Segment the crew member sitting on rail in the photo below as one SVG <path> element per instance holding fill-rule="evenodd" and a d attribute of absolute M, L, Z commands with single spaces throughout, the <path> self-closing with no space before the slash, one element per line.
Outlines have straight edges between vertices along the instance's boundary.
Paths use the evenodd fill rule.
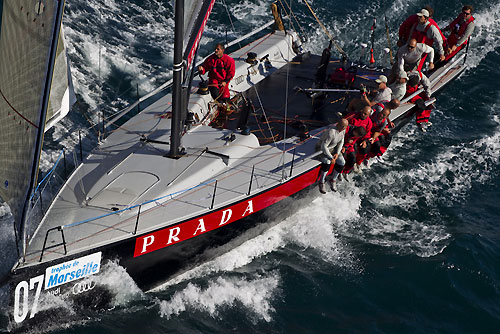
<path fill-rule="evenodd" d="M 358 147 L 359 142 L 363 140 L 366 135 L 366 131 L 364 127 L 349 126 L 347 130 L 345 139 L 344 140 L 344 147 L 342 151 L 345 161 L 345 165 L 342 171 L 342 176 L 343 174 L 345 180 L 349 181 L 347 176 L 351 171 L 356 162 L 356 158 Z"/>
<path fill-rule="evenodd" d="M 356 163 L 354 166 L 354 170 L 357 174 L 361 172 L 361 164 L 369 151 L 370 151 L 370 144 L 371 144 L 369 140 L 371 135 L 372 125 L 373 127 L 372 121 L 370 117 L 372 110 L 370 107 L 366 106 L 357 114 L 353 117 L 349 119 L 349 124 L 355 127 L 363 127 L 366 131 L 366 135 L 358 142 L 355 159 Z"/>
<path fill-rule="evenodd" d="M 214 54 L 207 58 L 202 65 L 197 68 L 202 75 L 208 71 L 208 85 L 212 98 L 219 102 L 225 102 L 230 98 L 229 83 L 235 74 L 235 64 L 234 59 L 224 53 L 225 47 L 221 42 L 216 45 Z"/>
<path fill-rule="evenodd" d="M 334 128 L 327 129 L 320 138 L 318 145 L 322 152 L 321 161 L 322 162 L 319 175 L 319 190 L 322 194 L 326 193 L 324 184 L 326 179 L 329 184 L 332 191 L 336 191 L 336 185 L 335 181 L 345 164 L 344 156 L 341 153 L 344 143 L 345 132 L 348 126 L 348 121 L 345 119 L 341 119 Z M 334 165 L 334 169 L 330 177 L 326 178 L 330 169 L 332 162 Z"/>
<path fill-rule="evenodd" d="M 473 7 L 470 5 L 466 5 L 462 7 L 462 11 L 455 20 L 450 23 L 443 31 L 449 30 L 451 32 L 447 40 L 448 44 L 446 60 L 452 57 L 466 45 L 467 45 L 468 39 L 474 30 L 475 26 L 474 21 L 475 20 L 472 15 Z"/>
<path fill-rule="evenodd" d="M 431 92 L 430 87 L 430 83 L 428 79 L 425 75 L 420 72 L 411 72 L 409 76 L 409 80 L 407 86 L 407 92 L 405 97 L 411 96 L 419 90 L 419 84 L 422 83 L 424 91 L 416 95 L 408 101 L 417 105 L 418 109 L 416 113 L 416 121 L 417 125 L 422 132 L 426 132 L 428 126 L 432 125 L 429 119 L 432 107 L 425 107 L 424 102 L 428 100 L 430 97 Z"/>
<path fill-rule="evenodd" d="M 381 111 L 373 114 L 371 117 L 373 125 L 371 133 L 372 133 L 370 140 L 371 146 L 370 153 L 366 156 L 365 164 L 368 165 L 369 159 L 376 156 L 380 156 L 385 152 L 389 145 L 392 139 L 391 133 L 389 127 L 393 128 L 394 124 L 389 119 L 391 111 L 389 108 L 385 108 Z"/>
<path fill-rule="evenodd" d="M 397 44 L 398 47 L 402 47 L 409 42 L 411 33 L 414 28 L 418 23 L 420 17 L 416 14 L 412 14 L 400 25 L 399 32 L 399 38 Z M 427 5 L 422 9 L 426 9 L 429 13 L 429 17 L 428 19 L 431 24 L 436 25 L 438 24 L 432 18 L 434 11 L 432 7 Z"/>
<path fill-rule="evenodd" d="M 434 49 L 426 44 L 421 43 L 417 43 L 417 39 L 412 38 L 407 45 L 400 47 L 397 53 L 397 62 L 393 66 L 390 73 L 388 82 L 392 84 L 398 75 L 399 74 L 410 71 L 417 70 L 421 71 L 426 60 L 428 60 L 429 64 L 429 68 L 431 71 L 434 67 L 433 59 L 434 61 Z"/>
<path fill-rule="evenodd" d="M 389 87 L 392 89 L 392 97 L 393 99 L 397 99 L 398 101 L 403 98 L 406 93 L 407 87 L 408 76 L 406 72 L 404 70 Z M 392 108 L 390 109 L 394 109 L 396 108 Z"/>
<path fill-rule="evenodd" d="M 378 89 L 374 91 L 366 92 L 364 90 L 360 99 L 354 99 L 349 103 L 348 108 L 348 112 L 356 112 L 363 109 L 364 106 L 368 106 L 371 107 L 378 103 L 391 101 L 392 90 L 387 86 L 387 76 L 381 75 L 375 81 L 378 85 Z M 370 94 L 371 100 L 368 97 Z"/>
<path fill-rule="evenodd" d="M 444 36 L 438 26 L 434 23 L 434 24 L 429 21 L 429 13 L 426 9 L 422 9 L 417 15 L 419 18 L 418 23 L 414 27 L 410 38 L 415 38 L 418 43 L 424 43 L 430 46 L 435 46 L 438 54 L 441 61 L 445 60 L 444 49 L 444 44 L 446 40 Z"/>

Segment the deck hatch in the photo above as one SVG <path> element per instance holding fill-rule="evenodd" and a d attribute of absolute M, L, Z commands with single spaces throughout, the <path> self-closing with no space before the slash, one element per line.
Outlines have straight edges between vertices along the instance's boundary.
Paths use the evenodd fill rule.
<path fill-rule="evenodd" d="M 108 208 L 115 207 L 124 208 L 122 207 L 130 205 L 133 203 L 143 194 L 154 185 L 159 182 L 159 178 L 157 175 L 150 173 L 137 171 L 139 172 L 129 172 L 121 174 L 101 190 L 98 194 L 88 201 L 88 204 L 92 206 L 104 207 Z"/>

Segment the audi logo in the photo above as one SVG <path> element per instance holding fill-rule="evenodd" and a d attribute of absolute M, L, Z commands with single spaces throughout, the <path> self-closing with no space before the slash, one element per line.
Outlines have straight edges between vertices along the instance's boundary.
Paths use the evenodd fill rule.
<path fill-rule="evenodd" d="M 79 282 L 74 285 L 72 289 L 73 294 L 75 295 L 83 293 L 91 290 L 95 288 L 96 284 L 93 280 L 91 281 Z"/>

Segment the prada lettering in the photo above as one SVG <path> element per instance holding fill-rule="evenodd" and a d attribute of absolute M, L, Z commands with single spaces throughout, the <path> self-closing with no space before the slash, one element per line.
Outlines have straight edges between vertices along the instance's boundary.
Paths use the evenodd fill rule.
<path fill-rule="evenodd" d="M 229 208 L 211 213 L 203 217 L 180 224 L 176 226 L 164 229 L 136 239 L 136 243 L 134 257 L 139 256 L 169 246 L 215 229 L 222 226 L 233 222 L 254 213 L 254 205 L 252 199 L 235 205 Z"/>

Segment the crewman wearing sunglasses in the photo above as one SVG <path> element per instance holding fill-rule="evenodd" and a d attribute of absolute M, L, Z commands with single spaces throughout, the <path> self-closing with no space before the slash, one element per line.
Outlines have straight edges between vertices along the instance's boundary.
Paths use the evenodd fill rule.
<path fill-rule="evenodd" d="M 471 35 L 475 28 L 474 19 L 472 15 L 473 7 L 470 5 L 464 5 L 461 12 L 456 19 L 449 24 L 443 31 L 450 30 L 450 35 L 447 40 L 448 44 L 447 52 L 447 59 L 451 58 L 454 55 L 467 44 L 468 39 Z"/>

